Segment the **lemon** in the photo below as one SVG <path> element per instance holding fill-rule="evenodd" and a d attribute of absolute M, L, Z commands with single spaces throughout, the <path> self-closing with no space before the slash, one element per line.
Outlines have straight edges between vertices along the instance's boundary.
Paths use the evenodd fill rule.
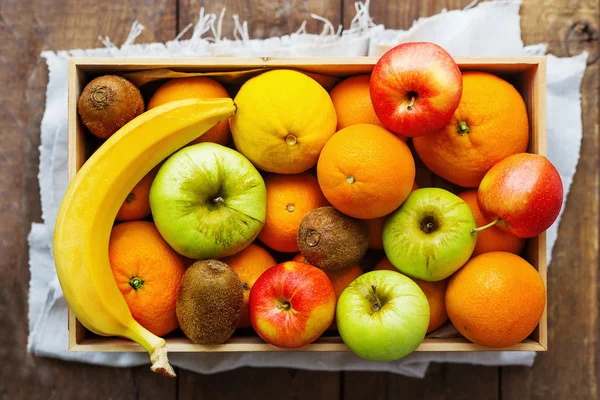
<path fill-rule="evenodd" d="M 300 173 L 314 166 L 324 145 L 336 131 L 337 119 L 333 104 L 326 90 L 317 82 L 303 73 L 291 70 L 272 70 L 250 79 L 240 89 L 234 101 L 238 108 L 237 113 L 230 120 L 230 126 L 236 148 L 256 166 L 265 171 L 284 174 Z"/>

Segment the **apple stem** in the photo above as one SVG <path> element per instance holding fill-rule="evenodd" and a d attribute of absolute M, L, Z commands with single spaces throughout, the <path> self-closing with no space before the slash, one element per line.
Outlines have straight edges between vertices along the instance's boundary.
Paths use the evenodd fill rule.
<path fill-rule="evenodd" d="M 377 295 L 376 288 L 376 286 L 374 285 L 370 286 L 372 287 L 373 294 L 375 298 L 375 301 L 373 305 L 376 311 L 378 311 L 380 310 L 382 306 L 380 301 Z"/>
<path fill-rule="evenodd" d="M 135 194 L 133 193 L 131 193 L 127 196 L 126 201 L 128 203 L 129 203 L 133 202 L 135 198 Z"/>
<path fill-rule="evenodd" d="M 224 202 L 225 202 L 223 198 L 219 196 L 219 197 L 214 198 L 212 201 L 213 204 L 224 204 Z"/>
<path fill-rule="evenodd" d="M 409 111 L 413 109 L 414 102 L 415 104 L 416 97 L 413 95 L 411 98 L 409 103 L 407 107 Z"/>
<path fill-rule="evenodd" d="M 485 230 L 497 224 L 500 220 L 500 218 L 498 218 L 483 226 L 474 228 L 471 231 L 472 235 L 474 233 L 477 233 Z"/>
<path fill-rule="evenodd" d="M 464 135 L 470 132 L 470 129 L 466 122 L 462 121 L 458 123 L 458 126 L 457 131 L 460 135 Z"/>

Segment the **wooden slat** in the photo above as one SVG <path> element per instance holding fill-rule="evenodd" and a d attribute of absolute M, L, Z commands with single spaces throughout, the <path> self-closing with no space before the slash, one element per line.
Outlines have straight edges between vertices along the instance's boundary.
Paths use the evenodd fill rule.
<path fill-rule="evenodd" d="M 372 400 L 384 400 L 388 399 L 387 394 L 387 386 L 388 378 L 393 379 L 395 375 L 381 372 L 359 371 L 347 371 L 349 372 L 344 372 L 342 385 L 343 391 L 343 400 L 361 400 L 365 399 Z M 399 399 L 408 399 L 408 397 L 396 397 Z"/>
<path fill-rule="evenodd" d="M 207 353 L 230 352 L 288 352 L 292 350 L 271 345 L 256 336 L 244 337 L 238 337 L 234 336 L 224 344 L 214 345 L 207 345 L 193 344 L 186 337 L 167 338 L 167 347 L 170 352 L 196 352 Z M 80 343 L 71 347 L 71 351 L 86 352 L 141 352 L 145 351 L 140 345 L 130 340 L 118 338 L 93 336 L 84 338 Z M 483 352 L 499 350 L 477 345 L 461 338 L 451 339 L 438 339 L 426 338 L 415 351 L 420 352 L 446 351 L 461 352 L 468 352 L 479 351 Z M 349 352 L 348 348 L 338 336 L 319 338 L 314 342 L 301 348 L 293 350 L 299 352 Z M 545 347 L 531 339 L 527 339 L 522 342 L 501 350 L 506 351 L 545 351 Z"/>
<path fill-rule="evenodd" d="M 599 347 L 597 337 L 599 330 L 598 305 L 598 267 L 600 260 L 598 253 L 600 214 L 600 170 L 599 113 L 600 67 L 597 63 L 587 69 L 581 88 L 582 97 L 583 138 L 579 163 L 559 229 L 558 237 L 548 275 L 548 317 L 550 321 L 548 332 L 549 349 L 547 353 L 538 355 L 533 368 L 511 367 L 502 368 L 502 393 L 504 398 L 559 399 L 596 399 L 600 398 L 598 361 Z M 575 21 L 587 21 L 596 32 L 599 28 L 600 4 L 596 1 L 543 0 L 534 2 L 524 2 L 521 10 L 523 37 L 526 44 L 545 42 L 549 44 L 549 50 L 559 56 L 565 56 L 565 34 Z M 599 49 L 596 42 L 578 42 L 573 37 L 571 47 L 580 50 L 586 49 L 593 54 Z"/>
<path fill-rule="evenodd" d="M 402 394 L 402 398 L 420 400 L 459 399 L 469 400 L 474 399 L 496 400 L 500 399 L 499 388 L 498 368 L 463 364 L 431 364 L 425 379 L 416 379 L 387 374 L 387 399 L 398 399 Z M 522 397 L 515 397 L 515 399 L 525 399 Z"/>
<path fill-rule="evenodd" d="M 371 400 L 398 399 L 425 400 L 459 399 L 470 400 L 477 399 L 496 400 L 501 398 L 498 388 L 499 381 L 498 368 L 460 364 L 442 364 L 432 363 L 423 379 L 411 378 L 391 373 L 357 372 L 344 372 L 344 400 L 358 400 L 367 399 Z M 524 397 L 503 397 L 502 398 L 511 399 L 524 399 Z"/>
<path fill-rule="evenodd" d="M 243 399 L 283 399 L 306 400 L 334 400 L 340 398 L 340 373 L 336 372 L 310 371 L 282 368 L 244 368 L 236 370 L 212 375 L 195 374 L 180 370 L 179 377 L 178 400 L 200 399 L 236 400 Z"/>
<path fill-rule="evenodd" d="M 486 368 L 447 364 L 449 365 L 431 367 L 427 377 L 422 381 L 389 374 L 376 374 L 375 378 L 366 381 L 377 383 L 367 390 L 361 384 L 358 374 L 345 373 L 345 398 L 351 399 L 370 398 L 369 393 L 377 393 L 380 381 L 386 382 L 385 391 L 387 399 L 444 399 L 448 398 L 479 399 L 497 399 L 499 382 L 497 376 L 498 368 Z M 450 10 L 463 8 L 471 1 L 467 0 L 435 0 L 426 2 L 416 1 L 398 1 L 380 2 L 372 1 L 370 5 L 370 13 L 376 24 L 383 24 L 390 29 L 408 29 L 414 21 L 421 17 L 427 17 L 446 9 Z M 348 26 L 355 13 L 353 0 L 344 0 L 344 25 Z M 355 397 L 351 393 L 365 393 L 365 397 Z M 456 380 L 462 384 L 455 384 Z"/>
<path fill-rule="evenodd" d="M 142 0 L 126 0 L 109 4 L 89 0 L 71 1 L 67 0 L 41 1 L 2 0 L 0 7 L 0 42 L 2 46 L 0 53 L 0 81 L 3 91 L 0 101 L 1 144 L 0 149 L 0 249 L 0 280 L 4 286 L 0 293 L 0 333 L 2 340 L 0 347 L 0 397 L 8 399 L 137 399 L 176 399 L 176 382 L 163 379 L 150 372 L 148 367 L 120 369 L 71 363 L 48 358 L 37 358 L 26 352 L 28 331 L 27 320 L 27 296 L 29 285 L 27 238 L 32 221 L 41 222 L 41 216 L 37 178 L 40 137 L 39 127 L 43 111 L 48 76 L 45 61 L 38 56 L 40 51 L 74 48 L 103 47 L 97 35 L 108 34 L 114 42 L 120 44 L 126 37 L 131 23 L 137 18 L 148 28 L 139 40 L 171 39 L 175 34 L 175 0 L 156 0 L 150 5 Z"/>
<path fill-rule="evenodd" d="M 371 66 L 377 61 L 377 57 L 243 57 L 239 58 L 231 57 L 178 58 L 173 57 L 166 60 L 162 58 L 129 58 L 125 59 L 113 58 L 74 58 L 73 60 L 81 70 L 87 72 L 102 73 L 175 67 L 189 67 L 199 71 L 216 71 L 238 70 L 240 66 L 252 68 L 269 67 L 292 67 L 300 65 L 306 65 L 309 71 L 344 75 L 348 66 Z M 459 56 L 454 59 L 464 69 L 485 69 L 495 73 L 510 72 L 523 72 L 540 63 L 544 57 L 536 56 L 504 56 L 500 57 L 478 56 L 467 57 Z M 327 65 L 327 69 L 323 70 L 323 65 Z M 349 74 L 356 74 L 352 70 Z M 364 69 L 357 72 L 367 71 Z"/>
<path fill-rule="evenodd" d="M 329 373 L 276 369 L 245 369 L 216 375 L 206 376 L 191 373 L 185 370 L 179 371 L 179 399 L 204 398 L 226 399 L 231 398 L 240 399 L 249 398 L 265 399 L 274 398 L 307 399 L 312 400 L 320 399 L 333 400 L 340 398 L 340 373 Z M 283 0 L 253 0 L 249 1 L 225 0 L 218 3 L 204 3 L 193 0 L 179 0 L 179 24 L 180 30 L 191 22 L 196 23 L 200 4 L 204 5 L 211 12 L 220 13 L 221 6 L 227 6 L 227 14 L 223 26 L 223 33 L 230 37 L 233 26 L 231 16 L 236 12 L 249 21 L 249 33 L 251 38 L 261 38 L 290 33 L 298 29 L 303 20 L 310 19 L 310 13 L 314 13 L 327 17 L 336 27 L 341 21 L 341 0 L 303 0 L 299 1 Z M 322 29 L 322 24 L 310 20 L 307 25 L 309 32 Z"/>
<path fill-rule="evenodd" d="M 222 25 L 222 36 L 234 40 L 234 24 L 233 15 L 238 14 L 241 22 L 248 21 L 248 32 L 251 39 L 267 38 L 289 34 L 298 30 L 303 22 L 307 21 L 306 30 L 312 33 L 321 33 L 323 26 L 323 22 L 312 19 L 311 14 L 313 13 L 326 18 L 333 24 L 336 29 L 341 22 L 341 4 L 339 0 L 302 0 L 298 1 L 286 0 L 253 0 L 249 1 L 235 0 L 222 0 L 218 2 L 206 2 L 195 0 L 179 0 L 179 30 L 184 29 L 190 22 L 196 25 L 201 7 L 205 8 L 206 13 L 215 13 L 218 17 L 225 7 L 226 12 Z M 209 31 L 204 37 L 212 37 L 213 33 Z M 189 33 L 182 38 L 188 38 L 192 35 Z"/>
<path fill-rule="evenodd" d="M 426 2 L 420 1 L 391 1 L 387 2 L 381 1 L 370 1 L 370 14 L 375 24 L 384 24 L 387 29 L 407 29 L 419 18 L 431 16 L 440 12 L 445 9 L 449 10 L 462 9 L 471 2 L 468 0 L 435 0 Z M 354 0 L 343 0 L 344 4 L 344 14 L 343 18 L 345 27 L 349 26 L 352 19 L 355 15 Z"/>

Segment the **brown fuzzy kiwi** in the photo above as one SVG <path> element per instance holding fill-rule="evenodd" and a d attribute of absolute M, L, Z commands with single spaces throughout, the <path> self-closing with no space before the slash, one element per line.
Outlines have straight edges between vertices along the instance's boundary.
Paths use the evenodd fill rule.
<path fill-rule="evenodd" d="M 113 75 L 105 75 L 94 79 L 85 87 L 78 101 L 78 113 L 83 124 L 93 135 L 103 139 L 107 139 L 125 124 L 144 112 L 144 100 L 139 90 L 129 81 L 121 77 Z"/>
<path fill-rule="evenodd" d="M 242 283 L 238 275 L 226 264 L 217 260 L 205 260 L 196 262 L 184 273 L 176 303 L 176 315 L 183 333 L 194 343 L 203 344 L 221 344 L 229 339 L 239 324 L 244 299 Z"/>
<path fill-rule="evenodd" d="M 365 221 L 352 218 L 341 213 L 331 206 L 316 208 L 305 215 L 299 227 L 297 239 L 299 248 L 302 254 L 309 263 L 319 267 L 324 270 L 335 271 L 357 264 L 367 251 L 368 245 L 368 229 Z"/>

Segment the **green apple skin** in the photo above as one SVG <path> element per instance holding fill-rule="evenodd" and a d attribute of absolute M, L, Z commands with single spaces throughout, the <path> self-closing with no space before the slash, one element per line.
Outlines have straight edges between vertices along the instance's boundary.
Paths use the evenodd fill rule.
<path fill-rule="evenodd" d="M 187 257 L 194 259 L 220 258 L 234 254 L 244 249 L 255 239 L 264 224 L 266 213 L 266 187 L 260 174 L 247 158 L 232 149 L 213 143 L 202 143 L 185 147 L 174 154 L 162 165 L 151 186 L 149 197 L 152 213 L 156 226 L 163 237 L 174 250 Z"/>
<path fill-rule="evenodd" d="M 448 191 L 438 188 L 422 188 L 412 192 L 402 205 L 388 218 L 383 230 L 383 248 L 390 262 L 401 272 L 412 277 L 428 281 L 437 281 L 445 279 L 464 265 L 469 259 L 474 249 L 478 234 L 472 231 L 476 226 L 475 218 L 470 208 L 462 199 Z"/>
<path fill-rule="evenodd" d="M 336 321 L 339 334 L 346 345 L 360 357 L 374 361 L 392 361 L 402 358 L 414 351 L 422 342 L 426 334 L 430 317 L 430 309 L 426 296 L 416 283 L 404 275 L 387 270 L 369 272 L 360 276 L 345 289 L 338 300 L 336 311 Z"/>

